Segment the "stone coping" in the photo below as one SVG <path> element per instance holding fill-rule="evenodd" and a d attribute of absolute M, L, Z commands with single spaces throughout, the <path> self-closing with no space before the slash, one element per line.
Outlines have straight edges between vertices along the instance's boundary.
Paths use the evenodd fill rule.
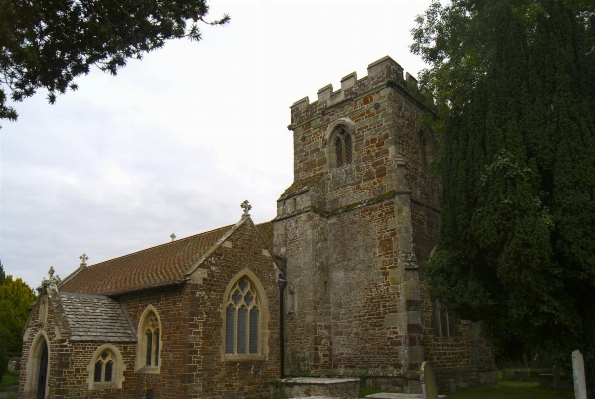
<path fill-rule="evenodd" d="M 366 398 L 381 399 L 424 399 L 424 394 L 418 394 L 396 393 L 377 393 L 375 394 L 367 395 Z M 438 399 L 444 399 L 447 397 L 444 395 L 438 395 Z"/>
<path fill-rule="evenodd" d="M 360 380 L 357 378 L 332 378 L 302 377 L 298 377 L 294 378 L 288 378 L 279 380 L 283 383 L 292 384 L 313 384 L 311 385 L 319 384 L 323 385 L 328 384 L 335 384 L 359 382 Z"/>

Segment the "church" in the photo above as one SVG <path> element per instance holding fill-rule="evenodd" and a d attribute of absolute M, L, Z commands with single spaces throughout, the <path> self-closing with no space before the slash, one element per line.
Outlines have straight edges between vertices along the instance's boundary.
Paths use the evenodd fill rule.
<path fill-rule="evenodd" d="M 303 98 L 292 105 L 290 126 L 294 147 L 294 181 L 277 200 L 277 216 L 269 222 L 254 225 L 247 200 L 242 204 L 243 214 L 234 224 L 164 244 L 89 266 L 84 255 L 80 267 L 56 285 L 51 279 L 44 284 L 25 328 L 19 398 L 168 398 L 269 398 L 275 381 L 283 377 L 356 378 L 361 385 L 393 392 L 421 393 L 419 368 L 423 361 L 432 361 L 440 385 L 466 386 L 496 382 L 497 372 L 489 343 L 482 338 L 478 324 L 454 319 L 425 293 L 424 267 L 437 243 L 440 226 L 441 182 L 430 168 L 438 138 L 421 123 L 422 116 L 433 113 L 416 97 L 417 81 L 388 56 L 369 65 L 367 76 L 358 79 L 355 72 L 344 77 L 338 90 L 329 85 L 319 90 L 316 102 Z"/>

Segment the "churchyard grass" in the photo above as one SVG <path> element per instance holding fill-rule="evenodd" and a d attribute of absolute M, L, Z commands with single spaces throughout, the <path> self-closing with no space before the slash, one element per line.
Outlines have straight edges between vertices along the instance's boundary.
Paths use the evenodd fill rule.
<path fill-rule="evenodd" d="M 534 381 L 516 381 L 500 380 L 497 386 L 459 389 L 454 393 L 443 391 L 439 394 L 447 395 L 447 399 L 574 399 L 574 395 L 573 391 L 564 391 L 557 393 L 552 390 L 544 390 L 539 387 L 539 383 Z M 368 395 L 381 392 L 381 390 L 370 388 L 360 391 L 359 397 L 362 398 Z"/>
<path fill-rule="evenodd" d="M 446 395 L 448 399 L 573 399 L 574 395 L 573 391 L 564 391 L 557 393 L 552 390 L 546 390 L 539 388 L 539 383 L 532 381 L 518 381 L 500 380 L 497 386 L 477 388 L 457 389 L 457 393 L 443 392 L 439 393 Z"/>
<path fill-rule="evenodd" d="M 8 371 L 2 376 L 2 378 L 0 382 L 0 387 L 15 385 L 19 383 L 19 377 Z"/>

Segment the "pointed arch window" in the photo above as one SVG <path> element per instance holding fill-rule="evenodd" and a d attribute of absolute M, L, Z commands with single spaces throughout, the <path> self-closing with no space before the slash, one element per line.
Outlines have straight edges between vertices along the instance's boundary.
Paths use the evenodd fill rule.
<path fill-rule="evenodd" d="M 111 382 L 113 377 L 114 361 L 115 357 L 110 350 L 104 350 L 98 358 L 95 363 L 94 376 L 94 382 Z"/>
<path fill-rule="evenodd" d="M 348 164 L 352 164 L 353 153 L 352 138 L 345 128 L 339 127 L 336 134 L 334 138 L 334 147 L 335 163 L 336 167 L 341 167 Z"/>
<path fill-rule="evenodd" d="M 225 354 L 260 354 L 260 303 L 260 299 L 250 280 L 245 277 L 241 277 L 236 283 L 227 299 L 226 308 Z"/>
<path fill-rule="evenodd" d="M 125 367 L 119 351 L 116 347 L 110 344 L 106 344 L 98 348 L 95 353 L 88 368 L 89 376 L 88 378 L 90 390 L 115 389 L 121 389 L 124 378 L 123 374 Z"/>
<path fill-rule="evenodd" d="M 150 305 L 144 313 L 139 324 L 138 333 L 138 340 L 136 366 L 137 370 L 143 372 L 155 373 L 159 372 L 161 360 L 160 354 L 161 344 L 161 325 L 159 317 L 156 310 Z"/>

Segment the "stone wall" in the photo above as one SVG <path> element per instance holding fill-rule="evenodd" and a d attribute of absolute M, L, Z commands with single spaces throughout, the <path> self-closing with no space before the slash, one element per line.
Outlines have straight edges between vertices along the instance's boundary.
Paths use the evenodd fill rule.
<path fill-rule="evenodd" d="M 291 125 L 294 147 L 294 183 L 279 197 L 274 227 L 273 250 L 286 259 L 286 273 L 288 282 L 287 353 L 286 369 L 294 376 L 359 376 L 368 385 L 414 392 L 420 389 L 415 383 L 421 363 L 428 358 L 427 348 L 450 367 L 461 367 L 464 362 L 461 356 L 453 358 L 448 351 L 470 351 L 470 345 L 462 337 L 453 347 L 443 351 L 438 349 L 438 341 L 427 338 L 433 333 L 423 327 L 426 306 L 422 291 L 424 263 L 437 243 L 440 226 L 440 180 L 431 170 L 437 137 L 420 122 L 423 113 L 433 113 L 419 102 L 410 86 L 417 82 L 408 75 L 403 79 L 403 69 L 390 58 L 386 57 L 369 65 L 367 75 L 359 80 L 354 72 L 341 80 L 341 89 L 333 91 L 331 84 L 319 90 L 317 101 L 310 103 L 307 97 L 294 103 L 291 109 Z M 351 137 L 353 144 L 352 163 L 337 166 L 333 138 L 339 128 Z"/>
<path fill-rule="evenodd" d="M 123 295 L 118 299 L 127 313 L 134 328 L 138 331 L 143 313 L 150 305 L 154 307 L 158 314 L 161 324 L 160 338 L 161 342 L 160 355 L 160 368 L 158 373 L 137 371 L 134 357 L 126 369 L 131 371 L 126 380 L 126 387 L 130 386 L 136 393 L 136 397 L 145 397 L 148 389 L 152 390 L 154 398 L 176 399 L 187 390 L 188 376 L 186 335 L 188 330 L 189 317 L 187 309 L 188 295 L 188 289 L 186 285 L 179 285 L 160 288 Z"/>
<path fill-rule="evenodd" d="M 188 376 L 188 398 L 219 399 L 261 398 L 269 395 L 269 381 L 279 378 L 280 359 L 279 354 L 279 292 L 276 284 L 279 272 L 268 249 L 250 220 L 248 220 L 217 250 L 202 264 L 195 274 L 201 278 L 193 278 L 194 282 L 188 285 L 186 312 L 190 318 L 185 339 Z M 261 304 L 268 306 L 268 313 L 263 306 L 260 317 L 266 319 L 262 339 L 266 340 L 266 347 L 261 349 L 262 356 L 247 357 L 243 359 L 227 359 L 223 351 L 223 324 L 225 307 L 223 303 L 226 289 L 244 269 L 249 269 L 262 285 L 262 293 Z"/>
<path fill-rule="evenodd" d="M 126 311 L 134 330 L 138 329 L 144 311 L 151 306 L 157 311 L 161 324 L 160 367 L 158 371 L 145 372 L 136 369 L 137 344 L 110 342 L 121 354 L 124 366 L 122 385 L 120 389 L 88 389 L 93 377 L 92 358 L 98 348 L 107 343 L 102 341 L 84 342 L 68 340 L 68 325 L 60 311 L 60 301 L 50 298 L 46 320 L 42 327 L 39 318 L 40 299 L 34 304 L 24 337 L 23 360 L 19 397 L 28 398 L 33 395 L 26 394 L 25 385 L 37 376 L 34 361 L 27 367 L 32 345 L 39 334 L 44 334 L 49 344 L 49 375 L 47 397 L 59 399 L 77 398 L 144 398 L 150 396 L 155 399 L 204 398 L 212 399 L 255 398 L 266 397 L 269 393 L 269 382 L 279 377 L 279 294 L 276 282 L 280 271 L 251 220 L 247 218 L 220 247 L 208 256 L 186 283 L 125 294 L 116 298 Z M 261 321 L 259 354 L 230 359 L 224 355 L 224 300 L 226 288 L 242 275 L 247 275 L 260 289 Z"/>
<path fill-rule="evenodd" d="M 430 200 L 437 180 L 429 174 L 419 149 L 419 116 L 423 108 L 408 91 L 400 66 L 388 57 L 368 66 L 368 75 L 358 81 L 354 73 L 342 79 L 342 88 L 334 93 L 329 85 L 319 91 L 318 101 L 311 104 L 307 98 L 292 105 L 292 128 L 294 139 L 294 184 L 279 198 L 273 246 L 276 252 L 287 258 L 287 279 L 297 304 L 288 318 L 288 368 L 293 375 L 343 375 L 366 376 L 367 380 L 394 378 L 400 387 L 407 386 L 404 380 L 417 378 L 416 371 L 423 360 L 423 346 L 419 289 L 419 267 L 415 251 L 411 204 L 413 191 L 419 197 L 418 202 Z M 332 134 L 335 126 L 345 126 L 353 141 L 353 163 L 338 167 L 333 164 Z M 421 240 L 432 240 L 436 237 L 427 233 Z M 410 185 L 410 174 L 417 181 Z"/>

